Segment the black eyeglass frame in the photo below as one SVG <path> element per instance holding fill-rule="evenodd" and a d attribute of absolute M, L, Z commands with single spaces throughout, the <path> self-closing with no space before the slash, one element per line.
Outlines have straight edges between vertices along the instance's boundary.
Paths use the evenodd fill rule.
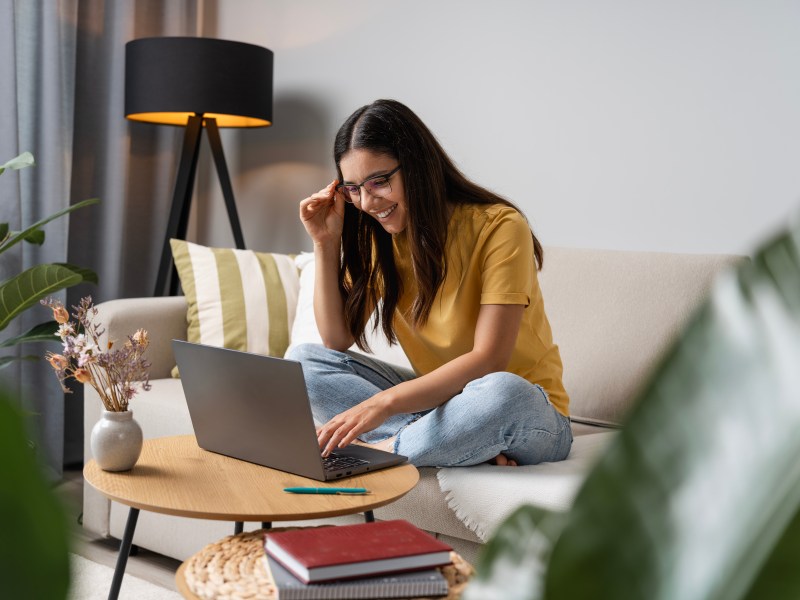
<path fill-rule="evenodd" d="M 363 187 L 371 181 L 385 179 L 390 186 L 389 179 L 401 169 L 402 165 L 399 165 L 387 173 L 375 175 L 366 179 L 359 184 L 346 183 L 341 183 L 336 186 L 336 190 L 343 193 L 346 202 L 350 203 L 361 202 L 362 187 Z M 349 188 L 352 187 L 357 187 L 359 191 L 359 200 L 354 200 L 352 196 L 345 188 Z M 390 188 L 390 194 L 391 192 L 391 186 Z"/>

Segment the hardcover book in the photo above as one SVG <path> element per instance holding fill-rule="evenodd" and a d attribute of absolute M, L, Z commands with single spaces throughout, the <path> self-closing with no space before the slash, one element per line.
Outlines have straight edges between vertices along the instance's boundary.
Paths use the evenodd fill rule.
<path fill-rule="evenodd" d="M 438 569 L 432 569 L 374 577 L 334 582 L 305 584 L 295 577 L 272 558 L 265 555 L 264 560 L 276 587 L 278 600 L 358 600 L 412 598 L 436 596 L 444 596 L 448 594 L 448 582 Z"/>
<path fill-rule="evenodd" d="M 405 571 L 419 570 L 449 564 L 451 547 L 404 520 L 393 520 L 341 526 L 300 529 L 265 534 L 265 549 L 268 554 L 304 583 L 329 581 Z"/>

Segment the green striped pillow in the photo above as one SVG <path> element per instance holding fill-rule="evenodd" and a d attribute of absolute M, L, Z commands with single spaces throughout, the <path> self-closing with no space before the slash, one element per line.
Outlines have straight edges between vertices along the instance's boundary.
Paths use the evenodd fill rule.
<path fill-rule="evenodd" d="M 269 355 L 282 357 L 290 342 L 290 333 L 295 315 L 299 290 L 299 276 L 293 256 L 232 249 L 211 248 L 180 240 L 170 239 L 173 257 L 187 303 L 187 340 L 192 342 Z M 172 376 L 178 376 L 175 369 Z"/>

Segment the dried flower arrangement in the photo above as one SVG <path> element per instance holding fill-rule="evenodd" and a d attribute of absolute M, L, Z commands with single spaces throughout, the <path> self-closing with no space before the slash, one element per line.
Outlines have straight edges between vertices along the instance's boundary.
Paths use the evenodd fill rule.
<path fill-rule="evenodd" d="M 55 371 L 65 392 L 70 393 L 64 382 L 70 377 L 81 383 L 88 383 L 97 391 L 107 411 L 116 412 L 128 411 L 129 402 L 140 389 L 146 391 L 150 389 L 149 376 L 150 363 L 143 356 L 149 342 L 147 330 L 139 329 L 120 347 L 114 348 L 114 342 L 110 340 L 105 349 L 100 348 L 100 337 L 104 332 L 100 324 L 94 321 L 98 312 L 89 295 L 81 300 L 78 306 L 73 306 L 74 321 L 70 321 L 70 314 L 61 302 L 48 297 L 40 302 L 51 308 L 55 321 L 60 324 L 57 334 L 63 342 L 63 353 L 48 352 L 46 358 Z"/>

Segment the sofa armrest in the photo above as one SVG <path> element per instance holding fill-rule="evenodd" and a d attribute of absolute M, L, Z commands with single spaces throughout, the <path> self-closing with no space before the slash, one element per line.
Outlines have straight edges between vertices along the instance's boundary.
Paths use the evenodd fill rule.
<path fill-rule="evenodd" d="M 150 343 L 145 355 L 151 364 L 150 379 L 168 378 L 175 363 L 171 343 L 171 339 L 186 339 L 187 330 L 186 315 L 186 302 L 184 296 L 156 297 L 121 299 L 109 301 L 97 305 L 98 313 L 96 318 L 105 330 L 100 343 L 106 345 L 109 340 L 119 344 L 123 342 L 138 329 L 143 328 L 149 332 Z"/>
<path fill-rule="evenodd" d="M 186 319 L 186 303 L 183 296 L 173 297 L 135 298 L 108 301 L 97 305 L 98 312 L 96 320 L 104 331 L 100 338 L 100 345 L 105 347 L 110 339 L 120 345 L 139 328 L 144 328 L 149 332 L 150 344 L 145 355 L 152 365 L 150 372 L 151 380 L 169 378 L 171 370 L 175 364 L 171 344 L 171 339 L 186 339 L 187 328 Z M 86 484 L 83 495 L 83 527 L 104 537 L 110 535 L 110 500 Z M 90 432 L 101 415 L 102 403 L 96 391 L 90 385 L 84 385 L 84 461 L 91 459 Z"/>

